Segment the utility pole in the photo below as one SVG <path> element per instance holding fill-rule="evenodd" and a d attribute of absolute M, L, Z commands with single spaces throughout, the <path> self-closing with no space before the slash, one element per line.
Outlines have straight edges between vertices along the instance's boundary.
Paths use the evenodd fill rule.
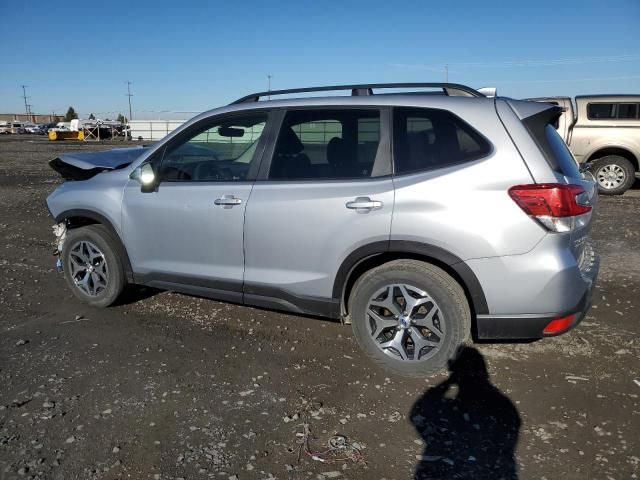
<path fill-rule="evenodd" d="M 272 75 L 270 74 L 267 75 L 268 79 L 268 92 L 272 91 L 271 90 L 271 81 Z M 269 101 L 271 98 L 270 94 L 268 97 Z"/>
<path fill-rule="evenodd" d="M 129 121 L 133 120 L 132 119 L 132 115 L 131 98 L 133 95 L 130 90 L 130 85 L 133 83 L 129 81 L 127 81 L 127 89 L 128 93 L 127 93 L 129 105 Z"/>
<path fill-rule="evenodd" d="M 448 72 L 448 65 L 445 65 L 444 69 L 445 73 L 445 83 L 448 83 L 449 79 Z"/>
<path fill-rule="evenodd" d="M 24 99 L 25 111 L 26 114 L 29 115 L 29 106 L 26 99 L 31 98 L 26 95 L 26 88 L 29 86 L 25 85 L 21 85 L 21 86 L 23 90 L 23 94 L 22 98 Z"/>

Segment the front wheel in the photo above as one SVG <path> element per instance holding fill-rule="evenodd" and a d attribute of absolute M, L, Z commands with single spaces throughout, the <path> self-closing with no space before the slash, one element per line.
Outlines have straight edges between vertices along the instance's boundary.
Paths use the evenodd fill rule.
<path fill-rule="evenodd" d="M 349 309 L 355 338 L 362 349 L 372 360 L 387 369 L 405 376 L 421 377 L 438 373 L 446 368 L 449 360 L 454 359 L 457 349 L 469 338 L 471 318 L 469 306 L 462 287 L 447 273 L 434 265 L 414 260 L 397 260 L 389 262 L 367 272 L 357 281 L 350 296 Z"/>
<path fill-rule="evenodd" d="M 126 283 L 125 277 L 121 262 L 117 255 L 117 249 L 114 238 L 103 225 L 91 225 L 69 230 L 61 254 L 65 278 L 74 295 L 82 301 L 96 307 L 106 307 L 114 303 L 121 293 Z"/>
<path fill-rule="evenodd" d="M 617 155 L 608 155 L 594 161 L 591 168 L 598 185 L 599 192 L 603 194 L 614 195 L 618 195 L 622 194 L 632 186 L 635 180 L 635 170 L 631 162 L 625 158 Z"/>

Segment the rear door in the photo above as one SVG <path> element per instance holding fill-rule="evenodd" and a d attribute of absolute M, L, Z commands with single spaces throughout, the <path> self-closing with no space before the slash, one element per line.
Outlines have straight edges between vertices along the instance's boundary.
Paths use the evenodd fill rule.
<path fill-rule="evenodd" d="M 264 161 L 247 207 L 245 229 L 245 300 L 250 303 L 272 306 L 279 303 L 289 309 L 293 306 L 300 311 L 333 316 L 338 314 L 338 303 L 333 291 L 334 279 L 342 261 L 353 251 L 364 244 L 389 241 L 394 194 L 391 177 L 388 124 L 388 111 L 377 108 L 314 108 L 283 110 L 279 132 L 268 162 Z"/>

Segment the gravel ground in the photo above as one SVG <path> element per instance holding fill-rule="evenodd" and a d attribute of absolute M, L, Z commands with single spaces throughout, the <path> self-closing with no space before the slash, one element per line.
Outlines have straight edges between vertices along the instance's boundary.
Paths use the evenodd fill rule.
<path fill-rule="evenodd" d="M 640 350 L 638 312 L 640 305 L 640 186 L 618 198 L 601 198 L 593 235 L 603 263 L 593 309 L 579 328 L 563 336 L 534 343 L 474 345 L 453 374 L 421 379 L 401 379 L 375 367 L 360 354 L 349 328 L 328 320 L 284 314 L 152 290 L 133 290 L 122 305 L 104 310 L 91 309 L 76 301 L 53 266 L 51 224 L 44 200 L 59 180 L 46 164 L 59 151 L 109 149 L 107 143 L 50 143 L 40 138 L 9 136 L 0 141 L 0 478 L 269 479 L 410 479 L 417 473 L 429 478 L 552 479 L 634 479 L 640 477 Z M 337 448 L 324 462 L 310 458 L 299 443 L 308 437 L 311 451 L 325 451 L 330 437 L 344 435 L 350 448 Z M 303 436 L 306 423 L 311 436 Z"/>

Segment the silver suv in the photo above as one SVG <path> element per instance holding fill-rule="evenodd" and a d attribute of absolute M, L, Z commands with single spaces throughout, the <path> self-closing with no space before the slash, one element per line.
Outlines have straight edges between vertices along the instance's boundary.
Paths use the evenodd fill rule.
<path fill-rule="evenodd" d="M 553 126 L 562 109 L 548 104 L 487 97 L 463 85 L 428 83 L 336 86 L 254 93 L 227 106 L 197 116 L 154 145 L 96 153 L 75 153 L 54 158 L 50 165 L 68 179 L 48 197 L 48 206 L 56 221 L 61 267 L 74 295 L 93 306 L 105 307 L 115 302 L 128 282 L 248 305 L 348 320 L 363 351 L 377 363 L 405 375 L 428 375 L 443 368 L 466 339 L 532 339 L 561 334 L 576 325 L 587 312 L 599 264 L 588 237 L 598 192 L 591 176 L 585 177 Z M 289 93 L 348 90 L 352 95 L 272 100 Z M 408 93 L 377 93 L 386 88 L 413 89 Z"/>

